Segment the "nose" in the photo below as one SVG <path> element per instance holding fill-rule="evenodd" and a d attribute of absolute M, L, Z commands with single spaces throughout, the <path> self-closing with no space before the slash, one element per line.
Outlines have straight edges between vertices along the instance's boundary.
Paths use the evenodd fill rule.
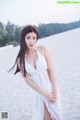
<path fill-rule="evenodd" d="M 30 39 L 30 43 L 33 43 L 33 39 Z"/>
<path fill-rule="evenodd" d="M 30 41 L 32 42 L 33 40 L 31 37 Z"/>

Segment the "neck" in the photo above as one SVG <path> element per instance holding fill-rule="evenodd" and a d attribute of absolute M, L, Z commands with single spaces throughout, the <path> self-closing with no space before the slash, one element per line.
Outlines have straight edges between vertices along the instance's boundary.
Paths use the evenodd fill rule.
<path fill-rule="evenodd" d="M 29 54 L 33 54 L 35 50 L 35 47 L 31 49 L 28 49 L 27 53 Z"/>

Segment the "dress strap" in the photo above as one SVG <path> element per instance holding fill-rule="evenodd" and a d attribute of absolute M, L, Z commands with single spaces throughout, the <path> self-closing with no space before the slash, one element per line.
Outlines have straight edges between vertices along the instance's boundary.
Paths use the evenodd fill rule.
<path fill-rule="evenodd" d="M 36 45 L 34 49 L 38 52 L 38 47 L 37 49 Z"/>

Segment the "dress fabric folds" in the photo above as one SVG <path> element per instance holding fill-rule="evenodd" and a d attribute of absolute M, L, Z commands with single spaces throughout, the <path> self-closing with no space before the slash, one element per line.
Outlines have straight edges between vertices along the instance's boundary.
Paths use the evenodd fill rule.
<path fill-rule="evenodd" d="M 26 57 L 25 60 L 25 68 L 27 72 L 28 72 L 30 76 L 30 80 L 31 80 L 40 87 L 48 92 L 52 93 L 50 92 L 52 92 L 52 87 L 51 80 L 50 80 L 48 75 L 47 68 L 48 68 L 46 60 L 44 58 L 40 52 L 37 48 L 35 48 L 38 58 L 35 64 L 36 66 L 36 68 L 34 68 L 31 64 L 27 62 Z M 51 120 L 55 120 L 53 119 L 52 118 L 53 116 L 55 119 L 56 120 L 63 120 L 62 117 L 62 112 L 61 107 L 60 96 L 58 93 L 58 97 L 56 102 L 55 103 L 51 103 L 43 96 L 36 91 L 32 89 L 33 99 L 33 111 L 32 120 L 43 120 L 44 116 L 44 102 L 50 114 L 51 115 Z M 59 91 L 58 92 L 59 94 Z"/>

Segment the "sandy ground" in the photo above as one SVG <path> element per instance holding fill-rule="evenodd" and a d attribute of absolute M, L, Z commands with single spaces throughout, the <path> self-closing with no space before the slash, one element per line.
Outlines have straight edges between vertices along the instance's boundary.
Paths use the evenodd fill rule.
<path fill-rule="evenodd" d="M 44 45 L 48 47 L 50 52 L 52 56 L 54 69 L 55 69 L 57 79 L 57 83 L 61 94 L 60 93 L 61 98 L 62 108 L 64 120 L 80 120 L 80 29 L 74 29 L 76 30 L 72 30 L 62 33 L 58 34 L 42 39 L 37 42 L 37 45 Z M 15 59 L 19 50 L 19 46 L 17 47 L 8 49 L 0 52 L 0 115 L 2 111 L 3 112 L 8 112 L 9 114 L 9 120 L 31 120 L 32 112 L 32 104 L 31 90 L 32 90 L 25 82 L 22 77 L 20 73 L 14 76 L 13 74 L 14 72 L 14 70 L 13 70 L 9 73 L 6 71 L 13 66 Z"/>
<path fill-rule="evenodd" d="M 13 48 L 13 45 L 7 45 L 9 46 L 0 47 L 0 52 L 4 51 L 8 49 Z"/>

